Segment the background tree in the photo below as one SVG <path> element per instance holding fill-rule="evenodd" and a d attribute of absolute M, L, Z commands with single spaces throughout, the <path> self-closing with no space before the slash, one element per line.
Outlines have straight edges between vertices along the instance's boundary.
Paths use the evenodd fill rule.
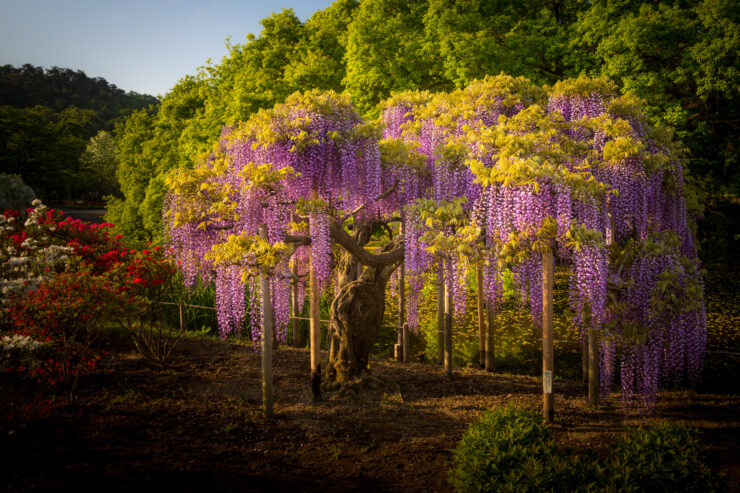
<path fill-rule="evenodd" d="M 361 112 L 374 114 L 377 103 L 386 98 L 394 91 L 434 89 L 439 90 L 451 89 L 450 81 L 443 77 L 440 62 L 435 53 L 429 52 L 424 39 L 424 19 L 429 6 L 427 1 L 376 0 L 361 3 L 352 22 L 348 27 L 348 39 L 346 60 L 347 70 L 343 83 Z"/>
<path fill-rule="evenodd" d="M 523 76 L 538 84 L 552 83 L 568 74 L 571 54 L 568 44 L 571 26 L 585 5 L 574 1 L 494 2 L 481 0 L 462 2 L 452 2 L 445 0 L 431 0 L 424 19 L 425 52 L 442 60 L 442 75 L 458 88 L 463 88 L 474 80 L 503 72 L 515 76 Z"/>
<path fill-rule="evenodd" d="M 95 136 L 91 137 L 83 154 L 80 159 L 82 164 L 81 173 L 84 177 L 85 181 L 95 190 L 98 196 L 112 195 L 121 193 L 116 174 L 117 165 L 116 156 L 115 142 L 110 132 L 100 130 Z"/>
<path fill-rule="evenodd" d="M 78 108 L 95 110 L 97 119 L 96 124 L 107 130 L 111 130 L 114 123 L 133 110 L 157 103 L 157 97 L 124 91 L 100 77 L 90 78 L 82 71 L 56 67 L 48 69 L 26 64 L 20 67 L 8 65 L 0 66 L 0 104 L 20 108 L 33 107 L 39 105 L 48 107 L 58 112 L 70 106 L 74 106 Z"/>
<path fill-rule="evenodd" d="M 0 106 L 0 171 L 10 174 L 18 174 L 42 197 L 58 200 L 74 196 L 85 189 L 85 183 L 80 180 L 78 175 L 80 167 L 79 158 L 84 149 L 91 130 L 91 122 L 94 117 L 94 111 L 69 107 L 60 112 L 56 112 L 50 108 L 39 106 L 21 109 L 8 106 Z"/>
<path fill-rule="evenodd" d="M 161 210 L 165 189 L 163 178 L 164 173 L 173 168 L 193 162 L 197 156 L 208 148 L 207 139 L 216 139 L 219 127 L 209 128 L 200 120 L 209 83 L 202 77 L 185 77 L 170 91 L 156 110 L 140 110 L 128 117 L 125 124 L 116 128 L 118 168 L 117 175 L 123 197 L 109 201 L 107 219 L 120 227 L 121 233 L 138 240 L 151 239 L 161 242 L 162 234 Z M 162 145 L 169 141 L 173 145 Z"/>
<path fill-rule="evenodd" d="M 35 194 L 33 190 L 25 184 L 18 175 L 10 175 L 0 174 L 0 210 L 12 209 L 15 210 L 23 210 L 31 206 L 31 202 L 35 199 Z"/>

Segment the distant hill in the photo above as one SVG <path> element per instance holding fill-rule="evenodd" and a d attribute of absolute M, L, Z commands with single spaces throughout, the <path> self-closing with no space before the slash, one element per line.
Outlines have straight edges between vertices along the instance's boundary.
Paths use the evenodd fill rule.
<path fill-rule="evenodd" d="M 48 69 L 27 64 L 20 67 L 9 65 L 0 66 L 0 104 L 20 108 L 44 106 L 60 112 L 71 105 L 81 109 L 90 109 L 95 111 L 99 119 L 109 128 L 113 121 L 134 111 L 159 102 L 156 97 L 131 91 L 127 92 L 99 77 L 91 78 L 82 71 L 56 67 Z"/>
<path fill-rule="evenodd" d="M 0 66 L 0 173 L 19 174 L 41 199 L 56 201 L 81 198 L 100 199 L 103 194 L 114 193 L 118 188 L 115 178 L 115 151 L 112 147 L 105 162 L 95 158 L 81 159 L 93 136 L 98 136 L 97 143 L 112 141 L 109 135 L 99 136 L 100 132 L 109 132 L 129 114 L 137 110 L 156 106 L 159 102 L 156 97 L 124 91 L 100 77 L 91 78 L 81 71 L 56 67 L 48 69 L 27 64 L 20 67 L 8 65 Z M 114 184 L 101 188 L 101 183 Z"/>

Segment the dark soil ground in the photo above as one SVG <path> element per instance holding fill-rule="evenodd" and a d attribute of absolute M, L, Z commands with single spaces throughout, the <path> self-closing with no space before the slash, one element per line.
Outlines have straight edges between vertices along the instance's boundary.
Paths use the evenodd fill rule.
<path fill-rule="evenodd" d="M 453 379 L 445 379 L 439 366 L 418 363 L 406 364 L 374 360 L 365 391 L 325 394 L 324 402 L 313 405 L 309 385 L 309 354 L 305 350 L 281 348 L 275 352 L 276 419 L 267 423 L 261 419 L 260 382 L 260 357 L 251 347 L 204 337 L 184 339 L 176 351 L 173 367 L 161 370 L 141 359 L 123 337 L 114 335 L 107 341 L 107 364 L 114 372 L 87 377 L 82 382 L 76 407 L 40 397 L 37 385 L 8 374 L 0 376 L 0 451 L 0 487 L 12 491 L 289 491 L 328 492 L 366 491 L 449 492 L 448 473 L 453 449 L 464 430 L 486 408 L 511 403 L 538 410 L 541 402 L 541 382 L 533 377 L 483 372 L 472 368 L 458 369 Z M 597 412 L 588 409 L 581 382 L 555 380 L 556 423 L 552 430 L 564 447 L 604 450 L 609 440 L 625 428 L 667 418 L 698 428 L 709 464 L 728 475 L 730 491 L 740 491 L 740 396 L 736 393 L 667 392 L 660 395 L 656 417 L 623 414 L 617 398 Z"/>

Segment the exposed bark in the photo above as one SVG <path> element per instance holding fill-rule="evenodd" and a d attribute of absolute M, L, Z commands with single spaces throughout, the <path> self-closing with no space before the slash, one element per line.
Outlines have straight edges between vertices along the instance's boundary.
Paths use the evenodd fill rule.
<path fill-rule="evenodd" d="M 362 372 L 367 368 L 370 352 L 374 344 L 379 327 L 382 323 L 385 307 L 385 289 L 390 276 L 403 259 L 402 238 L 396 238 L 383 247 L 380 253 L 373 255 L 363 249 L 370 239 L 375 225 L 370 222 L 357 222 L 351 236 L 336 223 L 331 228 L 332 238 L 343 246 L 346 250 L 341 254 L 337 265 L 339 290 L 332 304 L 329 327 L 329 358 L 326 370 L 326 383 L 345 383 L 360 377 Z"/>

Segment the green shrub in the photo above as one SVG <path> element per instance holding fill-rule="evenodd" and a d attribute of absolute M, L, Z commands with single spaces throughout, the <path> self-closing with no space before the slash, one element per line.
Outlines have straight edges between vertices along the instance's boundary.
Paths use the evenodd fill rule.
<path fill-rule="evenodd" d="M 19 175 L 10 175 L 0 173 L 0 213 L 6 209 L 11 209 L 23 211 L 27 208 L 31 207 L 31 203 L 35 198 L 34 191 L 27 185 L 23 181 Z"/>
<path fill-rule="evenodd" d="M 607 460 L 602 460 L 591 453 L 581 457 L 557 447 L 541 417 L 535 413 L 509 406 L 485 412 L 465 433 L 453 453 L 454 463 L 450 478 L 457 491 L 462 492 L 607 491 L 629 492 L 636 491 L 701 491 L 708 492 L 720 489 L 720 478 L 711 471 L 703 461 L 695 432 L 690 429 L 668 423 L 660 423 L 647 428 L 639 428 L 626 433 L 614 442 L 607 453 Z"/>
<path fill-rule="evenodd" d="M 714 491 L 718 488 L 717 478 L 704 462 L 695 430 L 690 429 L 667 422 L 663 422 L 644 428 L 637 428 L 616 439 L 610 448 L 608 488 L 617 491 L 668 491 L 677 492 L 701 491 L 705 492 Z"/>
<path fill-rule="evenodd" d="M 450 479 L 459 492 L 519 492 L 561 490 L 568 490 L 567 485 L 572 484 L 571 469 L 562 456 L 543 421 L 542 417 L 529 411 L 519 410 L 511 405 L 485 412 L 479 421 L 470 426 L 454 451 L 454 467 Z"/>

